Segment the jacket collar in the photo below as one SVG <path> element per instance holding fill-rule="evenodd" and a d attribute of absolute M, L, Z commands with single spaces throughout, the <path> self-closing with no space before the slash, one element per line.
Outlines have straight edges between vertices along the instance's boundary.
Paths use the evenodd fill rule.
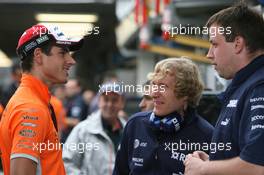
<path fill-rule="evenodd" d="M 20 87 L 29 87 L 34 93 L 35 94 L 46 104 L 48 104 L 51 96 L 47 85 L 42 82 L 42 81 L 38 79 L 34 76 L 26 73 L 23 73 L 22 75 Z"/>

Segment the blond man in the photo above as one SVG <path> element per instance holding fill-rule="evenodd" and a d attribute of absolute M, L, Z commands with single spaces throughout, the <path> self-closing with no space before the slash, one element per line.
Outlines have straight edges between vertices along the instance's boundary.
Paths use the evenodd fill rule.
<path fill-rule="evenodd" d="M 213 131 L 213 127 L 196 113 L 195 109 L 199 102 L 203 88 L 203 84 L 197 67 L 193 62 L 185 58 L 171 58 L 160 61 L 156 65 L 154 71 L 148 76 L 151 82 L 151 96 L 155 105 L 153 111 L 137 113 L 129 120 L 125 128 L 119 151 L 118 150 L 115 166 L 114 175 L 142 174 L 147 175 L 160 174 L 164 175 L 179 174 L 184 174 L 184 167 L 183 162 L 187 154 L 197 150 L 202 150 L 206 151 L 204 145 L 209 145 Z"/>

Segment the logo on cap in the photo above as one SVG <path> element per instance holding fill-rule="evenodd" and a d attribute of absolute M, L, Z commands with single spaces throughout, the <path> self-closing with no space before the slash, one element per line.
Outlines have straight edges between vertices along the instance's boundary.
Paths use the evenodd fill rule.
<path fill-rule="evenodd" d="M 39 45 L 40 44 L 50 39 L 47 37 L 49 36 L 45 35 L 41 37 L 37 39 L 36 40 Z"/>
<path fill-rule="evenodd" d="M 30 50 L 36 46 L 37 46 L 37 43 L 34 41 L 31 42 L 25 46 L 25 50 L 26 52 Z"/>

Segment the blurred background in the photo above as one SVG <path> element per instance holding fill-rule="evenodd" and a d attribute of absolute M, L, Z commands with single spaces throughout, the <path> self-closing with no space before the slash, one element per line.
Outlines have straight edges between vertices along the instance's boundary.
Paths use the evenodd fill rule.
<path fill-rule="evenodd" d="M 77 61 L 70 73 L 70 81 L 65 85 L 56 86 L 51 90 L 55 98 L 55 112 L 58 120 L 63 142 L 73 127 L 97 109 L 99 85 L 108 82 L 118 82 L 124 85 L 135 86 L 144 84 L 147 80 L 147 74 L 152 71 L 156 63 L 164 58 L 186 56 L 190 58 L 199 66 L 205 86 L 203 96 L 197 112 L 214 125 L 217 119 L 221 107 L 215 95 L 225 89 L 229 83 L 219 77 L 205 56 L 210 46 L 207 34 L 197 30 L 202 29 L 209 17 L 216 12 L 233 4 L 235 0 L 0 0 L 0 42 L 0 115 L 9 99 L 18 87 L 21 76 L 21 70 L 19 66 L 19 60 L 16 54 L 16 47 L 19 38 L 26 29 L 38 23 L 58 25 L 66 35 L 74 37 L 84 37 L 84 45 L 81 50 L 73 54 Z M 132 114 L 147 109 L 143 101 L 142 94 L 135 91 L 125 92 L 126 105 L 124 110 L 120 111 L 120 117 L 128 118 Z M 247 4 L 261 13 L 263 13 L 264 0 L 246 0 Z M 67 133 L 63 139 L 63 132 Z M 152 100 L 148 98 L 144 100 Z"/>
<path fill-rule="evenodd" d="M 206 99 L 201 104 L 201 113 L 214 107 L 209 106 L 215 104 L 215 94 L 220 91 L 224 90 L 228 83 L 224 80 L 218 77 L 216 73 L 205 56 L 209 47 L 208 36 L 201 33 L 190 32 L 183 35 L 168 35 L 164 29 L 168 26 L 178 27 L 178 33 L 184 30 L 179 27 L 189 27 L 193 26 L 202 28 L 209 17 L 214 13 L 233 4 L 234 0 L 122 0 L 7 0 L 0 0 L 0 19 L 2 23 L 0 27 L 0 85 L 1 99 L 4 92 L 14 80 L 12 73 L 12 67 L 19 62 L 18 58 L 15 51 L 18 40 L 24 30 L 33 25 L 39 23 L 46 23 L 60 26 L 65 33 L 70 36 L 84 36 L 85 40 L 83 48 L 74 54 L 78 64 L 71 70 L 70 77 L 77 80 L 80 87 L 79 93 L 84 94 L 84 101 L 89 105 L 98 90 L 98 85 L 108 81 L 116 81 L 131 85 L 142 85 L 147 81 L 146 75 L 153 70 L 155 63 L 167 57 L 173 57 L 186 56 L 191 58 L 199 66 L 205 86 L 204 96 Z M 140 110 L 138 104 L 142 94 L 134 92 L 126 93 L 126 112 L 128 116 L 131 114 Z M 262 12 L 263 0 L 247 0 L 248 5 Z M 65 97 L 64 87 L 60 87 L 54 90 L 57 95 L 63 101 Z M 211 112 L 206 111 L 206 116 L 209 112 L 209 121 L 214 122 L 213 115 L 218 112 Z M 218 108 L 218 104 L 214 108 Z"/>

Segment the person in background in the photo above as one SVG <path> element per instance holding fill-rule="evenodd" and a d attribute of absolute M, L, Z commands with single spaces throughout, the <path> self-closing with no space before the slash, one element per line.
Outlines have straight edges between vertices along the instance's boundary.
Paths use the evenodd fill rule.
<path fill-rule="evenodd" d="M 95 95 L 95 94 L 92 90 L 88 89 L 86 89 L 83 93 L 83 98 L 87 106 L 89 106 L 89 105 L 94 97 Z"/>
<path fill-rule="evenodd" d="M 87 105 L 86 105 L 82 95 L 81 88 L 79 81 L 76 79 L 69 79 L 69 80 L 65 85 L 65 89 L 66 97 L 65 101 L 66 117 L 66 128 L 63 130 L 62 135 L 62 140 L 61 138 L 62 143 L 64 143 L 71 131 L 73 127 L 77 125 L 78 123 L 86 118 L 88 113 L 88 109 Z"/>
<path fill-rule="evenodd" d="M 4 109 L 7 104 L 9 100 L 15 92 L 18 87 L 20 83 L 20 80 L 22 75 L 22 71 L 20 65 L 17 63 L 13 63 L 12 67 L 11 68 L 11 83 L 6 87 L 4 89 L 1 96 L 1 104 L 3 105 Z"/>
<path fill-rule="evenodd" d="M 66 141 L 63 152 L 63 158 L 66 169 L 67 175 L 75 175 L 79 174 L 86 175 L 112 175 L 115 159 L 116 152 L 119 144 L 125 122 L 123 118 L 118 117 L 118 112 L 124 108 L 124 97 L 117 84 L 104 84 L 99 91 L 100 96 L 98 102 L 99 110 L 93 113 L 85 120 L 81 122 L 76 126 L 73 129 Z M 71 149 L 70 145 L 75 145 L 75 149 Z"/>
<path fill-rule="evenodd" d="M 91 103 L 95 96 L 95 92 L 89 89 L 85 89 L 87 90 L 84 90 L 83 94 L 83 98 L 86 105 L 88 109 L 87 115 L 91 114 L 90 113 L 90 109 L 89 111 Z"/>
<path fill-rule="evenodd" d="M 107 72 L 103 79 L 102 84 L 109 83 L 115 83 L 113 82 L 118 83 L 119 81 L 118 77 L 115 73 L 111 72 Z M 93 112 L 98 110 L 98 102 L 100 94 L 98 92 L 95 97 L 92 100 L 89 107 L 89 112 L 92 113 L 93 113 Z"/>
<path fill-rule="evenodd" d="M 152 98 L 150 94 L 151 92 L 151 88 L 150 81 L 147 81 L 143 86 L 144 91 L 143 96 L 139 104 L 139 106 L 142 112 L 146 111 L 150 111 L 153 110 L 154 106 L 154 103 Z"/>
<path fill-rule="evenodd" d="M 64 105 L 66 98 L 65 86 L 63 85 L 57 85 L 53 87 L 52 90 L 53 95 L 59 99 Z"/>

